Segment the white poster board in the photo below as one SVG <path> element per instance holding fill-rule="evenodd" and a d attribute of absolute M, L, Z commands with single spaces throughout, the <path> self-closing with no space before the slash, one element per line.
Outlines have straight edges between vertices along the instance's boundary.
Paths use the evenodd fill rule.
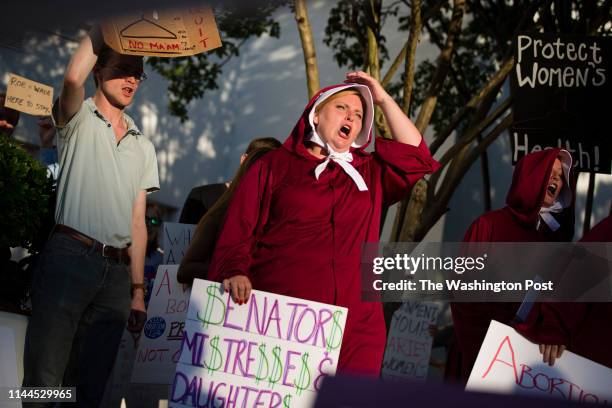
<path fill-rule="evenodd" d="M 163 265 L 169 265 L 180 264 L 183 256 L 190 244 L 197 225 L 165 222 L 162 224 L 163 230 L 161 240 L 161 244 L 163 251 Z"/>
<path fill-rule="evenodd" d="M 274 406 L 309 407 L 313 405 L 315 397 L 325 375 L 333 375 L 336 370 L 348 310 L 345 308 L 254 290 L 246 305 L 236 305 L 227 293 L 223 293 L 221 284 L 214 282 L 196 279 L 193 286 L 180 357 L 169 401 L 170 407 L 182 407 L 223 405 L 241 407 Z"/>
<path fill-rule="evenodd" d="M 412 301 L 405 303 L 394 313 L 390 327 L 381 373 L 382 378 L 388 380 L 407 380 L 426 381 L 433 339 L 430 334 L 429 327 L 437 323 L 439 311 L 439 305 L 433 302 L 422 302 Z"/>
<path fill-rule="evenodd" d="M 537 345 L 527 340 L 510 327 L 492 320 L 465 389 L 467 390 L 511 394 L 524 394 L 532 396 L 554 397 L 582 403 L 591 402 L 599 403 L 612 401 L 612 370 L 606 367 L 568 351 L 564 352 L 561 358 L 557 359 L 552 367 L 542 362 L 542 356 Z"/>
<path fill-rule="evenodd" d="M 185 322 L 185 316 L 188 308 L 190 291 L 188 286 L 178 283 L 176 279 L 178 265 L 159 265 L 147 311 L 147 319 L 142 332 L 136 352 L 132 378 L 132 383 L 161 384 L 171 384 L 174 376 L 176 363 L 178 359 Z"/>

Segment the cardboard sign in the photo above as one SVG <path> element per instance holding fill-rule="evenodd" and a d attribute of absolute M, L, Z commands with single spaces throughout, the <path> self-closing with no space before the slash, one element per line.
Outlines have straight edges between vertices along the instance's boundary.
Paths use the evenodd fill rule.
<path fill-rule="evenodd" d="M 190 244 L 197 225 L 188 224 L 163 222 L 162 244 L 163 254 L 163 264 L 167 265 L 180 264 L 183 256 Z"/>
<path fill-rule="evenodd" d="M 14 74 L 9 74 L 8 84 L 6 93 L 5 106 L 31 115 L 51 115 L 53 99 L 53 88 L 47 85 L 42 84 Z"/>
<path fill-rule="evenodd" d="M 604 366 L 567 351 L 558 359 L 552 367 L 542 362 L 542 357 L 538 345 L 531 343 L 510 327 L 492 320 L 489 328 L 466 386 L 466 390 L 512 394 L 524 394 L 533 396 L 552 397 L 582 403 L 591 402 L 609 404 L 612 400 L 612 370 Z"/>
<path fill-rule="evenodd" d="M 119 53 L 123 54 L 145 56 L 176 57 L 194 55 L 220 47 L 221 41 L 212 11 L 209 7 L 203 7 L 184 10 L 167 10 L 151 11 L 118 17 L 101 25 L 105 43 Z"/>
<path fill-rule="evenodd" d="M 194 283 L 179 360 L 169 401 L 170 407 L 215 406 L 237 406 L 246 407 L 269 406 L 311 407 L 325 375 L 335 375 L 348 310 L 345 308 L 254 290 L 246 305 L 236 305 L 219 283 L 196 279 Z"/>
<path fill-rule="evenodd" d="M 414 301 L 405 303 L 394 313 L 387 340 L 387 344 L 383 361 L 381 375 L 383 379 L 394 380 L 410 380 L 425 381 L 428 369 L 433 339 L 429 332 L 429 326 L 436 324 L 439 311 L 438 304 L 431 302 L 419 302 Z"/>
<path fill-rule="evenodd" d="M 147 311 L 147 317 L 136 353 L 132 377 L 132 382 L 136 383 L 159 384 L 171 384 L 178 359 L 189 301 L 190 290 L 188 286 L 178 283 L 176 279 L 178 265 L 159 265 Z"/>
<path fill-rule="evenodd" d="M 563 147 L 573 155 L 577 170 L 611 173 L 612 145 L 609 135 L 609 97 L 612 92 L 611 64 L 612 54 L 612 40 L 608 38 L 551 34 L 524 33 L 517 36 L 514 47 L 516 64 L 510 79 L 513 98 L 513 122 L 511 134 L 511 143 L 513 150 L 513 163 L 528 153 L 550 147 Z"/>

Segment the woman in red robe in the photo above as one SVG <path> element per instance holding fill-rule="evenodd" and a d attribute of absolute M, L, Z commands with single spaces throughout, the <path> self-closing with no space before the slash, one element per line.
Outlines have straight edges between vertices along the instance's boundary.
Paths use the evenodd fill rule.
<path fill-rule="evenodd" d="M 549 313 L 545 321 L 540 321 L 539 326 L 556 327 L 568 349 L 572 352 L 606 366 L 612 369 L 612 352 L 610 348 L 612 341 L 612 302 L 580 302 L 574 303 L 558 302 L 546 304 L 546 308 Z M 580 242 L 612 242 L 612 216 L 608 216 L 584 235 Z M 537 334 L 544 331 L 541 327 L 532 329 L 530 334 L 537 339 Z M 593 271 L 584 271 L 588 273 Z"/>
<path fill-rule="evenodd" d="M 378 375 L 385 347 L 386 333 L 381 304 L 361 301 L 360 259 L 362 243 L 378 241 L 382 205 L 391 205 L 406 196 L 416 181 L 440 166 L 432 158 L 419 132 L 377 81 L 363 72 L 347 73 L 346 83 L 322 89 L 311 99 L 282 148 L 268 154 L 256 163 L 244 176 L 229 207 L 215 250 L 209 273 L 211 279 L 223 282 L 238 303 L 247 301 L 251 288 L 345 307 L 349 309 L 338 367 L 339 371 Z M 387 119 L 393 140 L 378 138 L 372 155 L 364 150 L 370 142 L 374 115 L 374 104 L 378 105 Z"/>
<path fill-rule="evenodd" d="M 573 235 L 574 216 L 571 177 L 572 160 L 569 152 L 557 148 L 529 154 L 521 159 L 514 170 L 512 183 L 506 199 L 507 205 L 502 209 L 486 213 L 475 220 L 465 234 L 463 242 L 521 242 L 570 241 Z M 451 307 L 455 333 L 455 340 L 450 349 L 445 376 L 448 381 L 466 383 L 492 319 L 508 325 L 512 325 L 519 303 L 482 303 L 451 303 Z M 560 354 L 559 346 L 567 344 L 565 335 L 548 315 L 553 312 L 544 304 L 536 304 L 530 315 L 529 323 L 515 327 L 520 331 L 533 337 L 532 328 L 538 327 L 537 339 L 548 361 L 553 350 L 555 355 Z M 545 327 L 543 322 L 551 322 L 550 327 Z"/>

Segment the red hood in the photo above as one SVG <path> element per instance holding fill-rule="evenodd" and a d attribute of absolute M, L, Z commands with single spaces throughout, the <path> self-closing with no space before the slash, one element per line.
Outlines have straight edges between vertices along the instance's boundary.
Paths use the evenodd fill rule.
<path fill-rule="evenodd" d="M 556 148 L 528 154 L 519 161 L 514 170 L 512 183 L 506 199 L 507 207 L 518 220 L 527 224 L 536 224 L 544 199 L 546 190 L 555 159 L 561 155 L 565 180 L 563 188 L 558 197 L 564 208 L 573 207 L 574 202 L 572 168 L 571 155 L 565 150 Z"/>
<path fill-rule="evenodd" d="M 311 137 L 313 130 L 312 121 L 310 117 L 310 113 L 316 105 L 336 93 L 349 88 L 353 88 L 359 91 L 363 95 L 367 105 L 364 109 L 365 113 L 363 127 L 354 144 L 349 151 L 354 154 L 353 166 L 359 164 L 363 159 L 359 159 L 368 155 L 364 151 L 372 139 L 372 134 L 374 109 L 370 92 L 366 86 L 357 84 L 337 84 L 319 90 L 309 101 L 295 126 L 282 146 L 288 150 L 310 159 L 319 160 L 309 153 L 303 142 Z"/>

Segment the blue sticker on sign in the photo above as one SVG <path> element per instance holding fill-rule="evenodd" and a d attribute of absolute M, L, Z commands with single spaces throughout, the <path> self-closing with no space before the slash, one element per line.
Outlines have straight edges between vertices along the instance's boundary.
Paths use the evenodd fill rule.
<path fill-rule="evenodd" d="M 166 326 L 166 321 L 161 317 L 157 316 L 149 319 L 146 323 L 144 327 L 144 333 L 147 338 L 154 339 L 160 337 L 164 333 Z"/>

